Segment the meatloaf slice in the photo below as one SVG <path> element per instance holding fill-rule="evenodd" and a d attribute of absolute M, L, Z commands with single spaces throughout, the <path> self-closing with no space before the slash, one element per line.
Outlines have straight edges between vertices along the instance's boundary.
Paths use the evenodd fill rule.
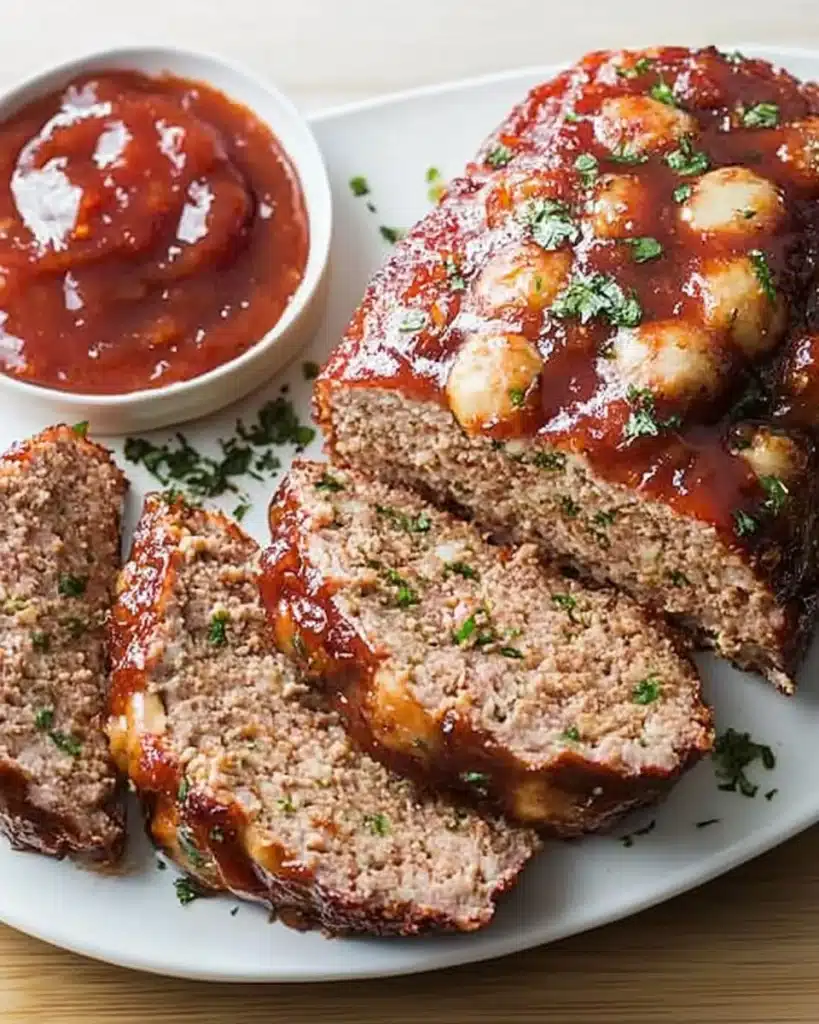
<path fill-rule="evenodd" d="M 104 732 L 107 680 L 105 620 L 112 602 L 120 550 L 120 516 L 126 482 L 105 449 L 85 439 L 83 429 L 57 425 L 13 449 L 0 459 L 0 826 L 15 847 L 62 857 L 67 854 L 91 861 L 114 862 L 121 852 L 124 836 L 120 791 Z"/>
<path fill-rule="evenodd" d="M 110 729 L 113 753 L 146 801 L 153 837 L 180 865 L 204 885 L 268 904 L 290 925 L 320 927 L 329 933 L 411 934 L 435 930 L 474 930 L 491 921 L 496 897 L 511 886 L 538 844 L 533 834 L 498 820 L 454 808 L 444 798 L 422 793 L 352 746 L 335 713 L 323 698 L 305 686 L 287 659 L 275 650 L 258 592 L 257 545 L 223 515 L 166 503 L 149 496 L 136 534 L 131 559 L 124 569 L 112 619 L 113 677 Z"/>
<path fill-rule="evenodd" d="M 819 330 L 815 269 L 819 264 L 819 92 L 764 62 L 709 50 L 664 49 L 594 54 L 534 90 L 490 139 L 438 206 L 413 229 L 376 276 L 316 386 L 317 414 L 334 460 L 424 490 L 438 503 L 458 505 L 484 528 L 526 542 L 664 612 L 742 668 L 758 670 L 788 693 L 816 615 L 817 467 L 815 439 L 817 417 L 804 416 L 806 339 Z"/>
<path fill-rule="evenodd" d="M 350 730 L 372 754 L 405 774 L 493 798 L 509 815 L 563 837 L 604 827 L 629 809 L 655 800 L 712 745 L 711 715 L 702 701 L 696 671 L 665 627 L 653 621 L 633 601 L 610 590 L 591 590 L 541 565 L 532 544 L 515 550 L 488 545 L 474 527 L 430 506 L 413 493 L 318 463 L 296 462 L 270 510 L 273 543 L 263 557 L 264 592 L 281 649 L 340 694 Z"/>

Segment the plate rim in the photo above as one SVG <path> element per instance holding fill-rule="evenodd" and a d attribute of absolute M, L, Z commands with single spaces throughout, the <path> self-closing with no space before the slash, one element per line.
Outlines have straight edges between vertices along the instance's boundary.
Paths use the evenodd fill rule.
<path fill-rule="evenodd" d="M 95 961 L 158 976 L 221 983 L 254 984 L 339 982 L 414 975 L 493 960 L 584 933 L 623 920 L 689 892 L 770 851 L 819 822 L 819 801 L 816 806 L 803 808 L 784 828 L 775 819 L 748 839 L 737 840 L 711 856 L 705 871 L 697 860 L 689 862 L 671 887 L 636 900 L 630 897 L 617 901 L 580 929 L 567 923 L 564 927 L 550 927 L 549 919 L 531 928 L 524 936 L 512 929 L 490 944 L 473 946 L 453 945 L 452 950 L 440 949 L 433 965 L 424 960 L 398 969 L 389 965 L 368 967 L 356 965 L 349 969 L 293 970 L 277 971 L 273 963 L 267 970 L 243 973 L 165 967 L 153 961 L 148 952 L 117 957 L 94 942 L 93 934 L 78 940 L 71 930 L 59 926 L 59 915 L 52 916 L 52 928 L 38 928 L 14 913 L 0 916 L 0 923 L 42 942 Z M 326 107 L 305 116 L 311 126 L 344 119 L 350 116 L 445 93 L 455 93 L 526 77 L 551 76 L 571 64 L 571 60 L 507 69 L 428 84 Z M 747 50 L 778 65 L 793 59 L 819 60 L 819 48 L 746 42 L 737 44 L 716 43 L 717 47 Z"/>

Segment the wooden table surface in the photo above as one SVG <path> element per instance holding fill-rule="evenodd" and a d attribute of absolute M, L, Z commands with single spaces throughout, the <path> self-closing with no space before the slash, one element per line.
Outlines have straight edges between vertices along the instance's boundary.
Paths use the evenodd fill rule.
<path fill-rule="evenodd" d="M 0 1019 L 16 1024 L 154 1024 L 254 1024 L 261 1021 L 314 1022 L 458 1024 L 549 1021 L 553 1024 L 638 1024 L 642 1022 L 780 1024 L 819 1023 L 819 827 L 721 880 L 630 920 L 554 945 L 495 962 L 409 979 L 314 986 L 230 987 L 164 980 L 82 960 L 0 927 Z M 102 45 L 160 41 L 219 51 L 272 78 L 308 108 L 463 75 L 574 57 L 589 49 L 629 44 L 757 41 L 819 47 L 818 0 L 572 0 L 413 0 L 409 5 L 386 0 L 146 0 L 126 5 L 106 0 L 34 0 L 11 4 L 0 37 L 0 86 L 41 66 Z"/>

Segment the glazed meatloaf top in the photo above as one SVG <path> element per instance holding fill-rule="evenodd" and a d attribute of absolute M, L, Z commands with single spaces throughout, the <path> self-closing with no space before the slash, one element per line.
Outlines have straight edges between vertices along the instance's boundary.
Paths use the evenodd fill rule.
<path fill-rule="evenodd" d="M 190 873 L 211 888 L 224 888 L 271 905 L 288 924 L 323 927 L 327 932 L 413 933 L 432 930 L 471 930 L 489 923 L 496 896 L 511 885 L 538 844 L 531 833 L 458 809 L 439 797 L 422 793 L 352 747 L 334 711 L 302 682 L 290 662 L 274 650 L 258 592 L 256 544 L 224 516 L 149 497 L 122 577 L 111 626 L 114 661 L 110 732 L 116 757 L 147 802 L 154 838 Z"/>
<path fill-rule="evenodd" d="M 800 574 L 794 563 L 805 562 L 804 507 L 791 517 L 785 493 L 814 488 L 805 480 L 802 439 L 797 460 L 756 460 L 748 450 L 759 427 L 786 435 L 804 415 L 805 365 L 815 363 L 810 336 L 819 205 L 819 91 L 762 61 L 705 50 L 668 49 L 595 54 L 533 91 L 488 140 L 464 176 L 452 182 L 442 202 L 412 230 L 374 280 L 316 387 L 317 415 L 333 440 L 332 396 L 334 387 L 378 387 L 446 407 L 467 434 L 504 442 L 533 438 L 545 451 L 581 454 L 601 479 L 622 484 L 712 526 L 733 550 L 764 551 L 761 570 L 778 582 Z"/>
<path fill-rule="evenodd" d="M 123 846 L 123 817 L 114 770 L 103 729 L 107 684 L 104 621 L 112 601 L 119 560 L 119 522 L 126 482 L 105 449 L 85 439 L 83 428 L 53 427 L 9 452 L 0 460 L 0 824 L 15 846 L 58 856 L 70 854 L 91 860 L 114 861 Z"/>
<path fill-rule="evenodd" d="M 604 827 L 628 809 L 656 798 L 712 745 L 711 719 L 692 663 L 679 653 L 673 636 L 629 599 L 610 590 L 592 590 L 540 565 L 532 545 L 513 550 L 489 545 L 473 526 L 434 508 L 414 494 L 325 464 L 297 461 L 270 508 L 272 544 L 263 557 L 263 590 L 280 645 L 310 674 L 338 693 L 351 731 L 374 755 L 409 775 L 494 799 L 511 815 L 564 837 Z"/>

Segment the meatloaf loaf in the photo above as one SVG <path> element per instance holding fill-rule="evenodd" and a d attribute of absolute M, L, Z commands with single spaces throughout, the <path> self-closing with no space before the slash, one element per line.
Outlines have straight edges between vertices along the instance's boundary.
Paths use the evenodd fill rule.
<path fill-rule="evenodd" d="M 513 551 L 488 544 L 473 527 L 427 504 L 413 493 L 317 463 L 296 462 L 270 509 L 273 542 L 263 557 L 263 594 L 275 624 L 277 642 L 304 670 L 337 693 L 351 734 L 373 755 L 406 775 L 493 799 L 510 816 L 562 837 L 602 828 L 633 807 L 655 800 L 712 745 L 711 716 L 702 702 L 697 674 L 664 625 L 654 623 L 632 600 L 611 590 L 591 590 L 540 564 L 532 544 Z"/>
<path fill-rule="evenodd" d="M 105 619 L 112 602 L 119 561 L 119 526 L 126 481 L 105 450 L 84 438 L 84 429 L 59 426 L 47 430 L 4 455 L 0 461 L 0 826 L 16 848 L 33 850 L 59 857 L 69 854 L 88 861 L 113 862 L 120 854 L 124 836 L 120 792 L 104 732 L 107 679 Z"/>
<path fill-rule="evenodd" d="M 482 148 L 478 158 L 376 274 L 343 340 L 316 383 L 315 406 L 334 460 L 422 489 L 438 502 L 456 505 L 490 530 L 528 542 L 600 581 L 609 581 L 681 623 L 702 643 L 789 691 L 815 615 L 816 463 L 811 427 L 803 432 L 806 382 L 801 360 L 819 321 L 815 284 L 819 208 L 819 91 L 758 60 L 706 50 L 671 49 L 594 54 L 532 92 Z"/>
<path fill-rule="evenodd" d="M 329 933 L 411 934 L 431 930 L 474 930 L 490 922 L 496 897 L 511 886 L 538 844 L 532 832 L 456 808 L 440 797 L 424 794 L 352 747 L 333 709 L 304 683 L 286 658 L 275 651 L 259 595 L 255 543 L 226 517 L 149 497 L 135 537 L 131 560 L 124 568 L 112 620 L 113 675 L 110 732 L 114 756 L 145 799 L 153 837 L 182 867 L 208 888 L 225 889 L 272 906 L 286 922 L 300 927 L 319 926 Z"/>

